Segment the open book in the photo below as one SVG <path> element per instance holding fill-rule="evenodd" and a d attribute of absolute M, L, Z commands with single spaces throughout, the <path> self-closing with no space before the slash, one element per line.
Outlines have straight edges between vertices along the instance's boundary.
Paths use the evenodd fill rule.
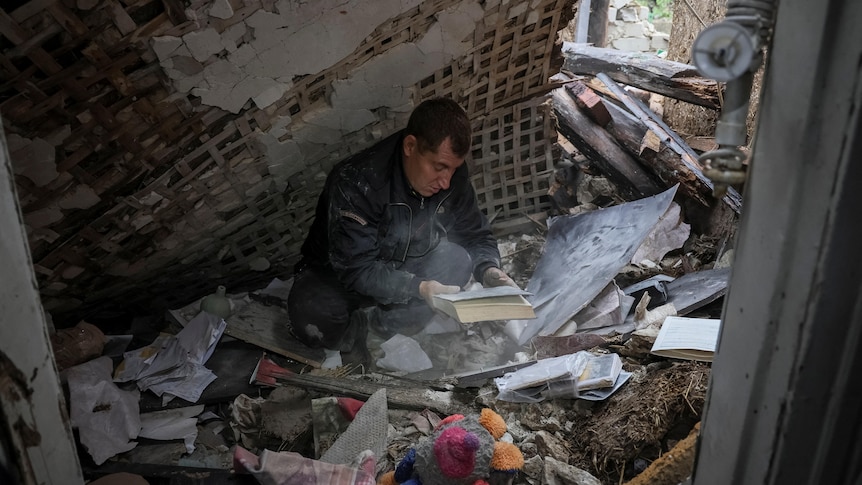
<path fill-rule="evenodd" d="M 665 319 L 653 345 L 651 349 L 651 353 L 662 356 L 681 359 L 711 362 L 717 345 L 720 323 L 720 319 L 693 318 L 672 316 Z"/>
<path fill-rule="evenodd" d="M 434 296 L 434 307 L 461 323 L 495 320 L 528 319 L 536 318 L 532 305 L 524 296 L 530 293 L 520 289 L 508 286 L 485 288 L 452 294 L 440 294 Z"/>

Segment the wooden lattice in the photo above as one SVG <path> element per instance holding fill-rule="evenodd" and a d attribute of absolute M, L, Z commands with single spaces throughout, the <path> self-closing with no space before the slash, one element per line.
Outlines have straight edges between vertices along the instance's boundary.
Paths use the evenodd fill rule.
<path fill-rule="evenodd" d="M 548 188 L 557 154 L 553 153 L 553 136 L 555 132 L 550 119 L 547 115 L 541 97 L 529 101 L 495 111 L 496 117 L 485 117 L 474 131 L 474 153 L 471 170 L 473 184 L 476 190 L 480 205 L 491 218 L 503 220 L 545 210 L 549 207 Z"/>
<path fill-rule="evenodd" d="M 278 117 L 289 116 L 300 124 L 303 114 L 325 106 L 333 82 L 385 51 L 421 37 L 435 21 L 435 13 L 459 3 L 455 0 L 432 0 L 382 24 L 350 55 L 320 74 L 301 77 L 279 101 L 262 111 L 249 101 L 238 115 L 201 104 L 199 97 L 175 92 L 150 46 L 152 36 L 181 36 L 205 26 L 185 16 L 209 4 L 200 0 L 185 5 L 179 0 L 32 0 L 11 10 L 0 10 L 0 109 L 8 142 L 21 150 L 11 154 L 14 161 L 33 153 L 53 159 L 56 172 L 37 184 L 24 170 L 15 178 L 43 301 L 49 310 L 91 309 L 115 297 L 126 305 L 136 302 L 176 307 L 224 282 L 233 290 L 289 271 L 313 214 L 315 200 L 327 172 L 335 162 L 401 127 L 392 116 L 343 138 L 343 145 L 325 148 L 288 179 L 286 187 L 273 181 L 255 140 Z M 552 163 L 552 130 L 533 98 L 548 89 L 548 78 L 558 70 L 561 59 L 553 54 L 555 35 L 569 17 L 571 0 L 540 0 L 538 20 L 528 19 L 530 8 L 518 8 L 519 2 L 500 2 L 476 28 L 471 52 L 417 84 L 415 101 L 437 95 L 453 97 L 466 107 L 476 126 L 472 173 L 483 208 L 499 220 L 546 208 L 547 175 Z M 275 1 L 244 0 L 229 20 L 210 18 L 206 26 L 221 32 L 261 9 L 273 11 Z"/>

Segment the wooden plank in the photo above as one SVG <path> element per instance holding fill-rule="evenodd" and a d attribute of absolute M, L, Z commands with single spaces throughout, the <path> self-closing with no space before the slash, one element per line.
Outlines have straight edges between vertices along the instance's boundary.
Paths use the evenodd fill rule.
<path fill-rule="evenodd" d="M 676 132 L 666 125 L 663 120 L 640 101 L 627 93 L 606 74 L 601 73 L 596 76 L 621 100 L 630 111 L 652 131 L 657 134 L 665 145 L 678 154 L 683 165 L 712 193 L 714 186 L 713 182 L 703 174 L 698 159 L 698 155 L 683 141 Z M 738 214 L 741 210 L 742 202 L 741 196 L 733 187 L 728 187 L 726 195 L 722 198 L 723 202 Z"/>
<path fill-rule="evenodd" d="M 268 306 L 258 302 L 252 302 L 228 318 L 224 334 L 254 345 L 287 358 L 314 367 L 318 370 L 326 357 L 322 349 L 312 349 L 296 339 L 290 332 L 290 320 L 285 309 L 277 306 Z M 184 326 L 188 321 L 185 315 L 190 307 L 197 305 L 196 301 L 179 310 L 167 310 L 167 316 L 173 321 Z"/>
<path fill-rule="evenodd" d="M 188 21 L 184 9 L 183 3 L 179 0 L 162 0 L 166 12 L 171 21 L 175 25 L 179 25 Z"/>
<path fill-rule="evenodd" d="M 710 207 L 711 190 L 696 173 L 683 163 L 679 155 L 665 145 L 661 144 L 661 140 L 642 122 L 629 112 L 608 101 L 606 105 L 610 113 L 613 121 L 607 128 L 608 132 L 630 153 L 668 185 L 680 183 L 680 192 L 693 200 L 706 207 Z M 657 150 L 655 146 L 656 141 L 659 143 Z"/>
<path fill-rule="evenodd" d="M 616 81 L 694 104 L 720 110 L 719 84 L 714 80 L 701 77 L 693 66 L 663 59 L 647 54 L 621 51 L 570 43 L 564 43 L 563 53 L 565 58 L 563 70 L 576 74 L 596 75 L 600 73 L 606 73 Z"/>
<path fill-rule="evenodd" d="M 306 374 L 298 374 L 287 371 L 276 374 L 268 373 L 261 376 L 263 380 L 257 382 L 262 385 L 293 386 L 330 394 L 336 396 L 343 396 L 366 400 L 374 393 L 382 388 L 386 389 L 387 401 L 390 407 L 403 409 L 422 410 L 427 409 L 447 415 L 473 413 L 470 403 L 474 400 L 470 394 L 457 390 L 436 390 L 428 388 L 428 384 L 390 377 L 385 383 L 345 378 L 336 378 Z"/>
<path fill-rule="evenodd" d="M 278 306 L 268 306 L 258 302 L 251 302 L 226 320 L 227 324 L 224 334 L 255 345 L 261 348 L 315 368 L 320 368 L 325 358 L 324 350 L 310 348 L 297 340 L 290 332 L 290 321 L 286 310 Z M 168 315 L 183 326 L 187 322 L 182 312 L 176 310 L 169 310 Z"/>
<path fill-rule="evenodd" d="M 635 159 L 619 146 L 613 137 L 579 110 L 574 101 L 564 88 L 558 88 L 551 92 L 554 111 L 557 117 L 558 131 L 562 134 L 603 173 L 616 185 L 627 200 L 633 200 L 659 193 L 663 189 L 652 180 L 645 169 Z"/>
<path fill-rule="evenodd" d="M 229 469 L 221 469 L 158 464 L 133 463 L 118 461 L 109 461 L 98 467 L 84 466 L 83 473 L 89 480 L 115 473 L 125 472 L 142 476 L 150 483 L 169 483 L 175 485 L 207 484 L 212 485 L 249 485 L 258 483 L 253 475 L 240 475 Z"/>

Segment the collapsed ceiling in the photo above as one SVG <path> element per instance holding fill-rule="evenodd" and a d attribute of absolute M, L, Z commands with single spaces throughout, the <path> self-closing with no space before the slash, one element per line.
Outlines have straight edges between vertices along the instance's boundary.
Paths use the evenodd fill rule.
<path fill-rule="evenodd" d="M 400 128 L 416 101 L 433 96 L 450 96 L 462 103 L 474 121 L 473 179 L 483 210 L 499 220 L 547 208 L 548 177 L 553 168 L 553 130 L 537 96 L 550 89 L 549 79 L 561 64 L 557 34 L 571 16 L 572 2 L 561 0 L 521 2 L 456 0 L 312 2 L 260 0 L 195 1 L 186 7 L 177 0 L 81 0 L 64 2 L 30 1 L 10 11 L 0 10 L 0 68 L 3 74 L 0 108 L 42 301 L 48 311 L 77 318 L 107 305 L 145 305 L 171 307 L 210 291 L 220 283 L 236 289 L 288 272 L 312 216 L 314 201 L 332 164 Z"/>

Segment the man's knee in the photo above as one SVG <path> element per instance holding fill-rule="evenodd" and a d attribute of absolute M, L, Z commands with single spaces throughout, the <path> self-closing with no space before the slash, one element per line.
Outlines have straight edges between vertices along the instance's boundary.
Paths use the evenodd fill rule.
<path fill-rule="evenodd" d="M 444 284 L 449 285 L 463 286 L 467 284 L 472 274 L 472 260 L 466 249 L 457 244 L 444 240 L 432 251 L 428 254 L 423 264 L 428 272 L 425 279 L 432 279 Z"/>
<path fill-rule="evenodd" d="M 288 313 L 294 333 L 299 340 L 311 347 L 336 348 L 350 322 L 349 317 L 353 305 L 350 299 L 340 287 L 336 279 L 313 269 L 308 269 L 296 276 L 288 298 Z"/>

